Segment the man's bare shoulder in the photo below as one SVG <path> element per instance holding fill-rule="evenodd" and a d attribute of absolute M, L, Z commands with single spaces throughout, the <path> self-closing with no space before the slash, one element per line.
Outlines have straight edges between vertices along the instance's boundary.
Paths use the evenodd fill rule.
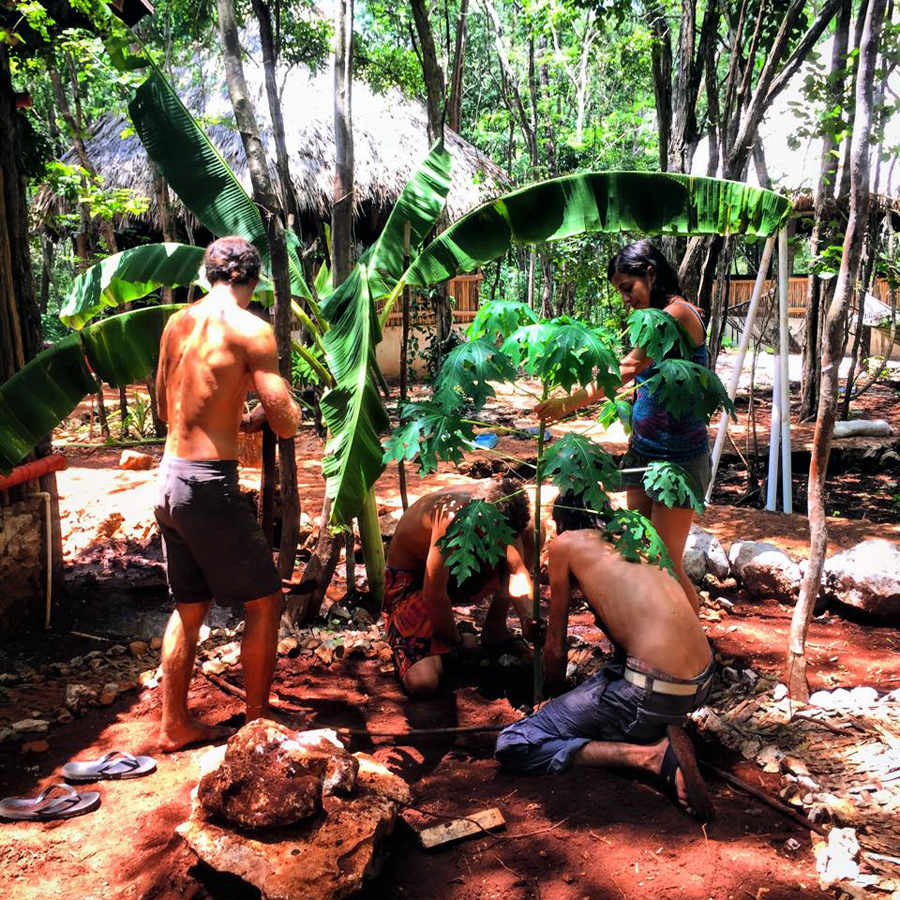
<path fill-rule="evenodd" d="M 615 552 L 609 542 L 600 531 L 593 529 L 569 530 L 554 538 L 550 545 L 550 553 L 559 556 L 565 554 L 570 556 L 576 554 L 589 553 L 593 556 L 600 554 L 607 555 Z"/>

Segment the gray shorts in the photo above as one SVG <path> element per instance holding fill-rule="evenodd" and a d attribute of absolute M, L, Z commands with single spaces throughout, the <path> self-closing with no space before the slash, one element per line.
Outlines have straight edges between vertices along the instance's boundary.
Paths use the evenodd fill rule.
<path fill-rule="evenodd" d="M 618 659 L 574 689 L 549 702 L 537 712 L 505 728 L 498 737 L 495 755 L 505 770 L 518 774 L 561 774 L 569 769 L 577 752 L 593 741 L 620 742 L 638 744 L 654 743 L 664 738 L 668 724 L 684 725 L 688 714 L 702 705 L 711 690 L 714 665 L 712 660 L 704 671 L 694 679 L 678 679 L 652 669 L 637 660 L 627 658 L 627 667 L 646 675 L 648 682 L 643 688 L 624 678 L 625 654 L 618 653 Z M 651 678 L 698 687 L 693 695 L 670 695 L 651 690 Z"/>
<path fill-rule="evenodd" d="M 689 483 L 700 501 L 704 502 L 711 478 L 710 454 L 707 452 L 688 461 L 680 461 L 673 463 L 684 469 Z M 646 456 L 629 447 L 621 463 L 621 468 L 638 468 L 647 467 L 654 459 Z M 623 482 L 627 487 L 643 487 L 643 473 L 629 473 L 622 476 Z M 651 500 L 662 502 L 656 490 L 648 491 L 644 490 Z"/>
<path fill-rule="evenodd" d="M 155 515 L 161 532 L 170 595 L 177 604 L 208 602 L 214 598 L 221 606 L 234 606 L 261 598 L 280 590 L 281 580 L 273 561 L 272 551 L 247 501 L 240 493 L 237 474 L 237 462 L 233 460 L 187 460 L 165 456 L 160 467 Z"/>

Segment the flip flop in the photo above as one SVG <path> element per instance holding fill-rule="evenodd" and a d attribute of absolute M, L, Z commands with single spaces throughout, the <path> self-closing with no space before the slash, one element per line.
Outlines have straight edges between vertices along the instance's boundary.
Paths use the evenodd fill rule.
<path fill-rule="evenodd" d="M 0 799 L 0 820 L 12 821 L 16 820 L 47 821 L 75 817 L 94 811 L 100 804 L 100 793 L 95 791 L 77 792 L 68 785 L 59 783 L 49 786 L 34 799 L 12 798 Z M 52 792 L 63 791 L 62 796 L 49 797 Z"/>
<path fill-rule="evenodd" d="M 111 751 L 97 760 L 82 762 L 69 762 L 63 768 L 63 777 L 70 782 L 90 782 L 109 779 L 126 779 L 140 777 L 150 774 L 156 769 L 156 763 L 153 758 L 146 756 L 136 756 L 120 751 Z"/>
<path fill-rule="evenodd" d="M 667 730 L 668 744 L 660 771 L 664 791 L 680 808 L 685 809 L 678 796 L 676 778 L 678 770 L 681 770 L 691 814 L 701 819 L 710 819 L 716 814 L 707 789 L 698 768 L 693 746 L 687 733 L 680 726 L 668 725 Z"/>

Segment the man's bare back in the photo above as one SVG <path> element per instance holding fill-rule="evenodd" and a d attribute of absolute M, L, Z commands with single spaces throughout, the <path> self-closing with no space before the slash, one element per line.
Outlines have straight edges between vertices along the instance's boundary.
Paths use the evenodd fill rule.
<path fill-rule="evenodd" d="M 170 428 L 165 451 L 171 456 L 191 460 L 236 459 L 238 454 L 238 433 L 248 389 L 256 390 L 270 425 L 279 436 L 288 437 L 295 434 L 299 411 L 278 371 L 275 338 L 270 326 L 237 303 L 231 286 L 219 283 L 215 285 L 205 298 L 170 318 L 162 337 L 157 389 L 161 416 L 169 422 Z"/>
<path fill-rule="evenodd" d="M 567 531 L 558 536 L 549 547 L 549 570 L 551 589 L 551 606 L 547 646 L 549 676 L 565 670 L 565 638 L 572 578 L 577 581 L 585 598 L 602 621 L 610 637 L 630 655 L 676 678 L 694 678 L 704 670 L 711 659 L 708 641 L 686 596 L 676 580 L 653 564 L 626 561 L 597 529 Z"/>

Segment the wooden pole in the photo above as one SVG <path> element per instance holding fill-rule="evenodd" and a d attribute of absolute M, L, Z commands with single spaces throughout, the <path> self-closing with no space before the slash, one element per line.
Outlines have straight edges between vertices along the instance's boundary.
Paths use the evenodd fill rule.
<path fill-rule="evenodd" d="M 779 259 L 778 264 L 779 299 L 780 367 L 780 413 L 782 468 L 782 508 L 785 513 L 792 513 L 791 423 L 790 418 L 789 339 L 788 324 L 788 296 L 789 260 L 787 230 L 782 228 L 778 236 Z"/>

